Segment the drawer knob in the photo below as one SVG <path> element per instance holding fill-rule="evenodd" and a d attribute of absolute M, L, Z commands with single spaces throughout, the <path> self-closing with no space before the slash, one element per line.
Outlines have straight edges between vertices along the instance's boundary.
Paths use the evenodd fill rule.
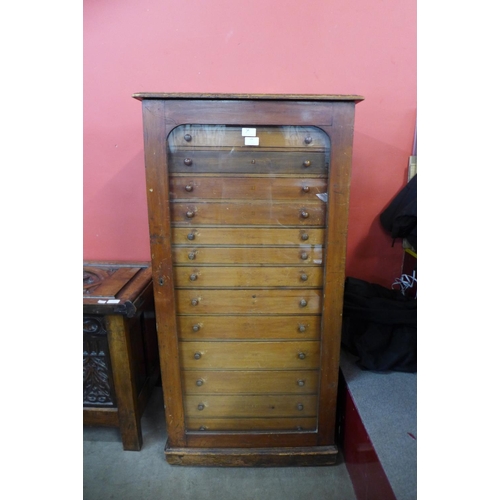
<path fill-rule="evenodd" d="M 204 426 L 200 426 L 199 430 L 201 431 L 205 431 L 206 429 L 206 427 Z"/>
<path fill-rule="evenodd" d="M 197 407 L 199 411 L 202 411 L 205 407 L 205 405 L 203 404 L 199 404 L 198 407 Z"/>
<path fill-rule="evenodd" d="M 310 238 L 309 237 L 307 233 L 302 233 L 301 236 L 301 240 L 306 241 Z"/>
<path fill-rule="evenodd" d="M 198 274 L 194 274 L 194 273 L 190 275 L 190 281 L 196 281 L 198 276 L 196 275 Z"/>
<path fill-rule="evenodd" d="M 302 210 L 300 214 L 301 217 L 305 219 L 309 218 L 309 214 L 306 210 Z"/>
<path fill-rule="evenodd" d="M 302 352 L 301 351 L 298 355 L 298 358 L 302 360 L 306 358 L 306 354 Z"/>
<path fill-rule="evenodd" d="M 195 216 L 195 212 L 193 211 L 187 211 L 186 213 L 186 217 L 189 218 L 193 218 Z"/>
<path fill-rule="evenodd" d="M 195 239 L 195 235 L 194 233 L 190 233 L 187 235 L 187 239 L 191 241 Z"/>
<path fill-rule="evenodd" d="M 298 379 L 297 384 L 299 387 L 303 387 L 305 385 L 305 381 L 303 380 L 299 380 Z"/>
<path fill-rule="evenodd" d="M 303 430 L 302 426 L 297 426 L 296 429 L 298 431 L 302 431 Z"/>
<path fill-rule="evenodd" d="M 301 411 L 304 409 L 304 405 L 300 403 L 298 405 L 297 403 L 297 408 L 300 412 Z"/>
<path fill-rule="evenodd" d="M 196 385 L 199 387 L 203 385 L 204 381 L 202 379 L 198 379 L 196 382 Z"/>
<path fill-rule="evenodd" d="M 192 164 L 192 159 L 188 158 L 185 158 L 184 160 L 184 164 L 187 166 L 191 166 Z"/>
<path fill-rule="evenodd" d="M 308 275 L 304 273 L 300 276 L 301 281 L 307 281 L 308 279 Z"/>
<path fill-rule="evenodd" d="M 193 325 L 192 329 L 194 332 L 198 332 L 200 330 L 201 326 L 198 324 L 194 324 L 196 325 Z"/>
<path fill-rule="evenodd" d="M 309 186 L 304 186 L 303 185 L 302 190 L 304 193 L 308 193 L 310 190 Z"/>
<path fill-rule="evenodd" d="M 301 299 L 300 304 L 299 302 L 300 307 L 304 307 L 307 306 L 307 300 L 303 299 Z"/>
<path fill-rule="evenodd" d="M 298 330 L 300 333 L 304 333 L 306 330 L 306 325 L 302 324 L 300 324 L 298 328 Z"/>
<path fill-rule="evenodd" d="M 191 301 L 191 305 L 195 306 L 198 305 L 198 299 L 192 299 Z"/>
<path fill-rule="evenodd" d="M 189 134 L 185 134 L 184 136 L 184 140 L 188 142 L 190 142 L 192 140 L 192 136 Z"/>
<path fill-rule="evenodd" d="M 310 160 L 306 160 L 303 162 L 303 166 L 306 168 L 310 167 L 311 166 L 311 162 Z"/>
<path fill-rule="evenodd" d="M 185 190 L 188 192 L 192 192 L 193 190 L 193 185 L 191 184 L 189 184 L 185 186 Z"/>
<path fill-rule="evenodd" d="M 301 252 L 301 259 L 303 260 L 307 260 L 309 256 L 307 252 L 303 252 L 302 254 Z"/>
<path fill-rule="evenodd" d="M 199 360 L 202 356 L 200 352 L 196 352 L 194 355 L 194 359 Z"/>
<path fill-rule="evenodd" d="M 313 139 L 312 138 L 311 136 L 307 136 L 304 140 L 305 143 L 307 144 L 311 144 Z"/>
<path fill-rule="evenodd" d="M 188 259 L 190 260 L 194 260 L 196 258 L 196 254 L 194 252 L 190 252 L 188 255 Z"/>

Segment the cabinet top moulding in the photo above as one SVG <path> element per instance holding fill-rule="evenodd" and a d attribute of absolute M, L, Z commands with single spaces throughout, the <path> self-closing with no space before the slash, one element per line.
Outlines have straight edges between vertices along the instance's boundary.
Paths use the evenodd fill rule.
<path fill-rule="evenodd" d="M 219 99 L 230 100 L 278 100 L 311 101 L 353 101 L 357 103 L 364 100 L 364 97 L 357 95 L 344 95 L 332 94 L 334 95 L 320 94 L 316 95 L 310 94 L 240 94 L 218 93 L 160 93 L 148 92 L 146 93 L 136 93 L 131 96 L 141 101 L 147 99 L 200 99 L 215 100 Z"/>

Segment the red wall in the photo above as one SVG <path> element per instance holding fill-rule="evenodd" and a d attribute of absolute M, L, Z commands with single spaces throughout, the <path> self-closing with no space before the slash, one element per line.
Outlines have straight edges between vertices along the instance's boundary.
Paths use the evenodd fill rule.
<path fill-rule="evenodd" d="M 149 249 L 143 151 L 141 104 L 130 96 L 136 92 L 159 92 L 361 94 L 366 100 L 356 106 L 356 112 L 346 274 L 389 286 L 401 272 L 402 250 L 399 242 L 392 249 L 390 237 L 379 226 L 378 215 L 405 182 L 408 157 L 411 153 L 416 116 L 416 1 L 384 0 L 254 0 L 247 2 L 234 0 L 84 0 L 84 245 L 83 252 L 85 260 L 149 260 Z"/>

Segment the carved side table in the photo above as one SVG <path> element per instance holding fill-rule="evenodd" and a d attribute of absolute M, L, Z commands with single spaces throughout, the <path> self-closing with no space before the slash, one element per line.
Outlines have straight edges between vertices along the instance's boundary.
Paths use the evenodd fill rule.
<path fill-rule="evenodd" d="M 98 262 L 84 262 L 83 269 L 83 425 L 119 427 L 124 450 L 139 450 L 142 446 L 141 416 L 154 386 L 159 378 L 158 346 L 157 341 L 150 263 Z"/>

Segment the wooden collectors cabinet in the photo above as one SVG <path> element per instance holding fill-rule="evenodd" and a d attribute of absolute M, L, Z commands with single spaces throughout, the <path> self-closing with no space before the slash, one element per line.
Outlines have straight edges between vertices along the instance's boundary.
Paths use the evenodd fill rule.
<path fill-rule="evenodd" d="M 351 158 L 355 103 L 363 99 L 355 96 L 177 94 L 134 94 L 142 102 L 143 110 L 147 190 L 154 291 L 168 437 L 165 453 L 168 463 L 187 465 L 318 465 L 336 462 L 335 424 Z"/>

